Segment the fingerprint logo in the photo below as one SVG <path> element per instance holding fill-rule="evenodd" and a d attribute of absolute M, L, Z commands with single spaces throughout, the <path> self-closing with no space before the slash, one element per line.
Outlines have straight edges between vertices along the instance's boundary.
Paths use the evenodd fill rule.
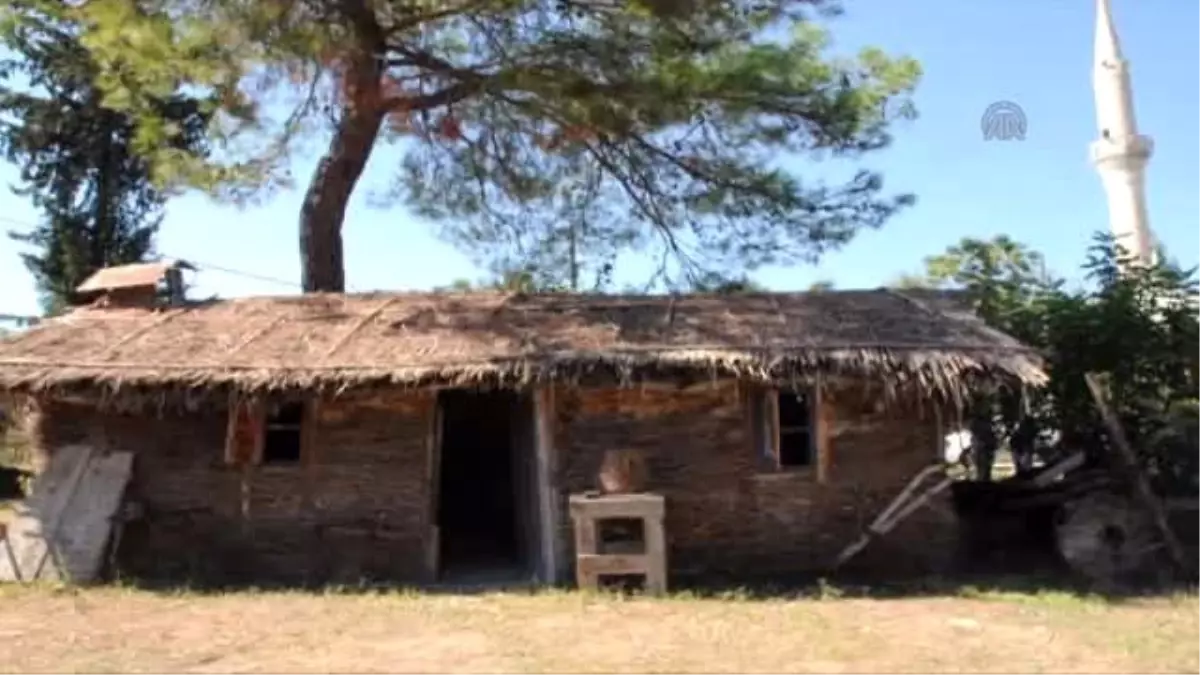
<path fill-rule="evenodd" d="M 999 101 L 993 103 L 986 108 L 981 120 L 981 124 L 984 140 L 995 140 L 1006 141 L 1013 140 L 1024 141 L 1027 130 L 1027 119 L 1021 107 L 1011 101 Z"/>

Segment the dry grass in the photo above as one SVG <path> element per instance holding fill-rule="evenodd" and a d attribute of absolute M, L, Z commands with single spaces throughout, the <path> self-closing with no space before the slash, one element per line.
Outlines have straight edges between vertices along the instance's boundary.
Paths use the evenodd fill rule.
<path fill-rule="evenodd" d="M 811 379 L 814 374 L 870 379 L 895 388 L 962 394 L 979 379 L 1017 380 L 1036 386 L 1046 382 L 1041 359 L 1033 349 L 989 328 L 954 296 L 940 292 L 875 290 L 804 293 L 644 295 L 513 294 L 496 292 L 328 294 L 205 301 L 163 311 L 142 308 L 82 307 L 0 342 L 0 385 L 14 391 L 35 392 L 59 386 L 114 399 L 131 398 L 160 405 L 170 389 L 194 395 L 231 386 L 243 392 L 443 384 L 459 387 L 481 383 L 527 384 L 534 381 L 570 382 L 604 376 L 626 383 L 684 373 L 704 381 L 717 377 L 763 382 Z"/>
<path fill-rule="evenodd" d="M 1195 672 L 1199 669 L 1197 597 L 1193 594 L 1118 603 L 1063 594 L 950 596 L 898 599 L 753 600 L 744 598 L 647 600 L 567 593 L 536 595 L 476 595 L 242 593 L 221 595 L 161 594 L 117 588 L 80 591 L 9 587 L 0 589 L 0 669 L 10 672 L 336 672 L 341 671 L 726 672 L 741 671 L 796 672 L 896 671 L 911 672 Z"/>

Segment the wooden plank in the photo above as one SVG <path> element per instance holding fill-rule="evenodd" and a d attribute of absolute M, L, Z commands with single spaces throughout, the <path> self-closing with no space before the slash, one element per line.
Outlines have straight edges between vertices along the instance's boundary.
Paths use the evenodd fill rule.
<path fill-rule="evenodd" d="M 540 579 L 546 583 L 557 583 L 559 574 L 558 549 L 557 540 L 559 531 L 555 482 L 554 441 L 554 401 L 552 384 L 537 388 L 534 399 L 535 433 L 536 485 L 538 503 L 540 557 Z"/>
<path fill-rule="evenodd" d="M 0 523 L 0 545 L 4 548 L 6 556 L 4 560 L 0 561 L 0 565 L 4 564 L 8 564 L 7 572 L 0 568 L 0 579 L 7 580 L 14 580 L 22 583 L 24 579 L 13 548 L 12 542 L 9 538 L 7 525 Z"/>
<path fill-rule="evenodd" d="M 146 323 L 121 337 L 113 343 L 94 360 L 98 361 L 104 361 L 116 355 L 123 346 L 176 318 L 190 311 L 190 306 L 166 312 L 155 320 Z"/>
<path fill-rule="evenodd" d="M 817 481 L 823 483 L 827 481 L 832 463 L 831 430 L 835 423 L 835 407 L 827 400 L 819 379 L 818 384 L 813 389 L 813 401 L 816 408 L 816 424 L 814 444 L 816 451 L 816 473 Z"/>
<path fill-rule="evenodd" d="M 427 446 L 427 459 L 426 476 L 429 499 L 426 507 L 428 524 L 425 545 L 425 564 L 427 577 L 431 581 L 436 581 L 440 572 L 440 525 L 438 518 L 440 503 L 440 480 L 442 456 L 443 412 L 436 393 L 430 395 L 431 399 L 426 442 Z"/>
<path fill-rule="evenodd" d="M 56 544 L 57 533 L 63 521 L 67 516 L 68 508 L 78 490 L 95 450 L 89 447 L 77 459 L 73 459 L 76 467 L 69 480 L 60 493 L 65 496 L 59 510 L 46 516 L 40 532 L 41 545 L 40 556 L 30 572 L 27 567 L 26 578 L 33 580 L 58 578 L 62 562 Z M 51 563 L 47 574 L 43 575 L 47 570 L 47 561 Z"/>
<path fill-rule="evenodd" d="M 946 462 L 946 432 L 941 403 L 935 401 L 933 406 L 934 410 L 934 419 L 936 439 L 935 444 L 935 454 L 934 461 L 941 462 Z"/>
<path fill-rule="evenodd" d="M 288 315 L 282 313 L 259 328 L 253 331 L 227 351 L 222 360 L 222 366 L 231 357 L 246 347 L 253 342 L 261 338 L 285 320 Z"/>
<path fill-rule="evenodd" d="M 9 527 L 9 540 L 13 546 L 16 568 L 10 568 L 11 563 L 1 563 L 5 566 L 0 569 L 0 580 L 18 580 L 31 581 L 37 579 L 39 566 L 45 568 L 47 559 L 54 554 L 47 543 L 62 516 L 79 480 L 86 469 L 86 463 L 92 448 L 85 446 L 64 446 L 51 451 L 45 472 L 35 478 L 31 495 L 19 505 L 16 517 Z"/>
<path fill-rule="evenodd" d="M 310 514 L 314 512 L 316 507 L 314 499 L 319 478 L 319 462 L 320 458 L 319 437 L 317 433 L 321 402 L 315 395 L 304 402 L 304 411 L 301 419 L 300 438 L 300 459 L 302 474 L 302 483 L 301 506 L 303 512 Z"/>
<path fill-rule="evenodd" d="M 345 345 L 361 330 L 369 323 L 380 315 L 386 307 L 400 299 L 401 296 L 394 296 L 389 298 L 364 315 L 356 322 L 330 346 L 323 356 L 324 360 L 328 360 L 332 355 Z"/>
<path fill-rule="evenodd" d="M 916 474 L 897 495 L 860 535 L 840 552 L 833 564 L 833 570 L 837 569 L 860 552 L 876 537 L 885 535 L 896 525 L 933 497 L 950 487 L 952 480 L 945 474 L 945 465 L 940 462 L 929 466 Z M 918 487 L 926 484 L 928 479 L 935 476 L 941 477 L 939 481 L 931 485 L 927 485 L 916 497 Z"/>
<path fill-rule="evenodd" d="M 596 532 L 595 523 L 592 519 L 585 517 L 574 518 L 575 549 L 576 557 L 576 584 L 581 589 L 595 589 L 598 585 L 598 575 L 591 572 L 584 566 L 580 566 L 578 562 L 581 557 L 595 554 L 597 549 L 596 542 Z"/>
<path fill-rule="evenodd" d="M 621 555 L 583 554 L 577 558 L 577 565 L 583 575 L 627 574 L 647 574 L 650 567 L 650 562 L 647 555 Z"/>
<path fill-rule="evenodd" d="M 1119 419 L 1108 403 L 1106 395 L 1095 373 L 1085 373 L 1085 380 L 1120 458 L 1132 479 L 1135 494 L 1148 512 L 1160 533 L 1172 561 L 1180 571 L 1187 573 L 1192 572 L 1192 566 L 1184 552 L 1180 542 L 1171 528 L 1162 504 L 1154 494 L 1147 479 L 1125 434 Z"/>
<path fill-rule="evenodd" d="M 66 580 L 76 583 L 87 583 L 98 578 L 102 569 L 106 547 L 113 530 L 113 520 L 121 506 L 126 488 L 131 476 L 134 456 L 128 452 L 115 452 L 102 457 L 93 456 L 85 474 L 54 537 L 52 544 L 64 566 L 62 572 Z"/>
<path fill-rule="evenodd" d="M 590 496 L 585 494 L 574 494 L 569 497 L 569 507 L 572 517 L 586 517 L 594 519 L 631 518 L 652 518 L 661 519 L 665 511 L 664 499 L 661 495 L 642 493 L 634 494 L 617 494 Z"/>
<path fill-rule="evenodd" d="M 770 445 L 770 455 L 774 470 L 781 468 L 781 453 L 779 397 L 779 389 L 767 389 L 764 403 L 768 425 L 767 438 Z"/>
<path fill-rule="evenodd" d="M 586 517 L 579 517 L 574 520 L 575 540 L 575 547 L 577 560 L 580 555 L 589 555 L 597 553 L 597 536 L 595 522 L 593 519 Z"/>
<path fill-rule="evenodd" d="M 86 446 L 65 446 L 53 452 L 46 472 L 35 481 L 33 493 L 20 508 L 19 513 L 9 532 L 12 555 L 0 560 L 0 579 L 21 581 L 62 580 L 79 583 L 91 581 L 98 577 L 103 565 L 105 548 L 112 533 L 112 522 L 121 505 L 125 489 L 131 477 L 133 453 L 121 452 L 98 456 Z"/>
<path fill-rule="evenodd" d="M 655 594 L 665 594 L 667 590 L 667 555 L 665 535 L 662 519 L 646 519 L 644 523 L 644 534 L 646 542 L 646 552 L 647 568 L 645 582 L 645 592 Z"/>

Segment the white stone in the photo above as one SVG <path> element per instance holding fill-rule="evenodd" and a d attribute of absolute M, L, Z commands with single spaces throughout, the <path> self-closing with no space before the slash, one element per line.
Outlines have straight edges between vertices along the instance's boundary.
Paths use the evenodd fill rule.
<path fill-rule="evenodd" d="M 1155 240 L 1150 228 L 1146 202 L 1145 179 L 1146 167 L 1153 152 L 1153 143 L 1150 137 L 1138 133 L 1128 64 L 1123 56 L 1114 24 L 1109 0 L 1096 0 L 1096 21 L 1093 81 L 1099 138 L 1090 145 L 1090 158 L 1099 173 L 1107 195 L 1111 233 L 1139 264 L 1153 264 L 1156 253 Z"/>

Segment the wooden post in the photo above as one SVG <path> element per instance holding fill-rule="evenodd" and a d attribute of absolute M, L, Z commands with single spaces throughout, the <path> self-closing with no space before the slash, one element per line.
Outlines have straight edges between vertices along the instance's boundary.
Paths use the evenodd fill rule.
<path fill-rule="evenodd" d="M 557 583 L 559 579 L 559 497 L 556 489 L 554 451 L 555 412 L 553 386 L 545 385 L 536 390 L 534 400 L 535 434 L 536 486 L 539 525 L 540 563 L 540 578 L 545 583 Z"/>
<path fill-rule="evenodd" d="M 427 505 L 427 532 L 425 544 L 426 564 L 426 573 L 429 581 L 436 581 L 439 575 L 441 563 L 440 558 L 440 529 L 438 519 L 440 500 L 440 481 L 442 454 L 442 433 L 443 419 L 442 410 L 436 393 L 432 393 L 429 412 L 429 426 L 427 432 L 427 487 L 429 498 Z"/>
<path fill-rule="evenodd" d="M 813 415 L 816 425 L 814 437 L 817 464 L 816 468 L 817 482 L 822 483 L 828 482 L 833 459 L 832 455 L 831 438 L 832 428 L 836 420 L 835 413 L 835 407 L 831 398 L 826 392 L 820 377 L 818 377 L 817 382 L 813 389 L 813 402 L 815 406 L 815 415 Z"/>
<path fill-rule="evenodd" d="M 1108 403 L 1106 395 L 1095 373 L 1085 373 L 1085 380 L 1096 404 L 1113 443 L 1131 476 L 1135 494 L 1152 517 L 1162 537 L 1172 561 L 1180 571 L 1187 573 L 1191 571 L 1191 567 L 1180 543 L 1171 529 L 1162 504 L 1154 494 L 1138 462 L 1135 454 L 1125 434 L 1119 419 Z"/>

